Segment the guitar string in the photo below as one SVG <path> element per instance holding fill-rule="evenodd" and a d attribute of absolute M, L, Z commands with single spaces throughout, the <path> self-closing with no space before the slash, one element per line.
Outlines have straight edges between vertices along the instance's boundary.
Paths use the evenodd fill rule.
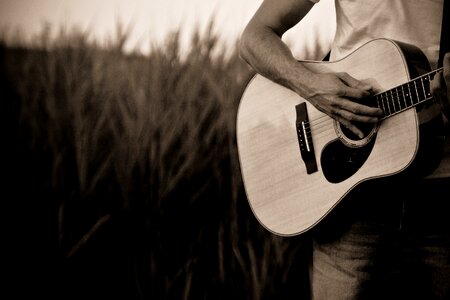
<path fill-rule="evenodd" d="M 373 103 L 377 103 L 377 106 L 383 110 L 385 116 L 379 120 L 380 121 L 395 114 L 431 99 L 429 91 L 432 78 L 432 75 L 444 69 L 442 67 L 420 76 L 409 82 L 397 86 L 389 90 L 370 97 Z M 325 114 L 306 123 L 304 123 L 309 130 L 306 131 L 307 138 L 311 138 L 311 126 L 314 126 L 315 136 L 329 130 L 329 126 L 327 126 L 332 120 L 332 118 Z M 387 110 L 380 107 L 380 100 L 382 105 L 387 107 L 389 111 L 387 115 Z M 425 97 L 425 99 L 420 99 L 419 92 L 420 90 Z M 409 97 L 410 103 L 409 106 L 406 100 L 405 95 Z M 404 88 L 408 88 L 408 93 L 405 94 Z M 413 98 L 414 93 L 411 89 L 416 92 L 415 93 L 416 98 Z M 418 91 L 417 83 L 420 81 Z M 403 99 L 404 107 L 402 107 L 402 101 Z M 418 99 L 416 103 L 414 99 Z M 386 104 L 382 101 L 386 100 Z M 394 112 L 391 112 L 391 107 Z M 398 111 L 396 107 L 400 108 Z M 419 87 L 421 83 L 422 87 Z M 319 130 L 325 128 L 325 130 Z M 428 90 L 425 89 L 426 86 Z"/>
<path fill-rule="evenodd" d="M 378 107 L 383 109 L 384 115 L 379 121 L 386 119 L 386 118 L 410 108 L 427 101 L 433 99 L 430 92 L 430 86 L 431 78 L 430 74 L 423 75 L 417 79 L 380 94 L 375 96 L 375 100 L 377 101 Z"/>
<path fill-rule="evenodd" d="M 318 135 L 329 130 L 330 128 L 331 127 L 326 125 L 332 124 L 333 119 L 327 115 L 326 114 L 322 116 L 314 119 L 310 122 L 304 122 L 305 126 L 309 128 L 314 127 L 315 136 L 316 135 Z M 389 111 L 389 113 L 384 115 L 386 116 L 379 119 L 381 121 L 395 114 L 403 111 L 412 107 L 416 105 L 424 102 L 428 100 L 432 99 L 432 97 L 428 97 L 424 99 L 419 99 L 417 103 L 413 103 L 413 105 L 409 106 L 403 107 L 399 104 L 397 105 L 400 109 L 395 108 L 395 105 L 392 105 L 394 110 L 394 112 Z M 390 99 L 386 98 L 386 99 L 395 101 L 400 102 L 401 99 L 397 96 L 390 95 L 392 99 Z M 311 130 L 307 130 L 306 133 L 307 135 L 311 134 Z M 322 120 L 320 119 L 326 118 L 326 120 Z M 332 129 L 335 126 L 331 126 Z"/>
<path fill-rule="evenodd" d="M 329 124 L 333 124 L 333 118 L 325 114 L 322 116 L 314 119 L 309 122 L 304 122 L 305 126 L 309 128 L 314 127 L 315 134 L 319 134 L 323 132 L 328 131 L 330 128 Z M 430 99 L 429 97 L 421 100 L 417 96 L 418 102 L 416 103 L 412 100 L 413 105 L 407 107 L 401 108 L 403 107 L 399 104 L 396 105 L 401 109 L 398 110 L 393 102 L 395 101 L 400 102 L 400 98 L 397 91 L 397 95 L 395 97 L 392 93 L 390 100 L 386 95 L 386 99 L 392 103 L 390 103 L 394 111 L 392 113 L 390 109 L 388 113 L 384 110 L 384 117 L 380 118 L 379 122 L 380 121 L 384 120 L 384 119 L 393 115 L 400 112 L 413 107 L 414 106 L 424 102 Z M 307 134 L 311 134 L 311 131 L 305 133 Z M 331 128 L 335 128 L 332 125 Z M 325 118 L 327 120 L 322 120 Z M 321 129 L 326 128 L 323 130 Z"/>
<path fill-rule="evenodd" d="M 306 135 L 311 134 L 311 127 L 314 127 L 314 135 L 318 135 L 329 130 L 330 128 L 334 128 L 333 121 L 333 119 L 327 115 L 323 116 L 315 119 L 311 122 L 304 122 L 306 128 L 310 129 L 306 131 Z M 406 110 L 402 109 L 391 113 L 385 117 L 381 118 L 380 121 L 384 120 L 384 119 L 402 111 Z M 327 118 L 327 121 L 312 122 L 322 118 Z M 424 102 L 427 100 L 432 99 L 432 97 L 425 99 L 420 102 L 416 103 L 419 104 Z M 409 107 L 410 108 L 414 106 Z M 328 125 L 331 124 L 331 126 Z"/>
<path fill-rule="evenodd" d="M 370 97 L 371 103 L 376 103 L 378 107 L 383 109 L 384 115 L 380 120 L 380 121 L 395 114 L 410 108 L 431 99 L 429 89 L 429 84 L 432 78 L 427 74 L 426 75 L 419 77 L 412 81 L 376 95 Z M 306 123 L 303 124 L 309 128 L 313 126 L 317 135 L 323 131 L 319 130 L 324 127 L 323 123 L 332 121 L 332 118 L 325 114 Z M 380 106 L 387 106 L 388 111 L 382 107 Z M 417 81 L 420 81 L 418 89 L 417 85 Z M 409 91 L 405 93 L 404 89 Z M 306 135 L 311 133 L 307 131 Z M 408 102 L 405 97 L 409 98 Z M 328 120 L 321 120 L 325 118 Z"/>
<path fill-rule="evenodd" d="M 389 90 L 373 96 L 369 98 L 373 101 L 375 100 L 379 108 L 382 108 L 385 114 L 384 118 L 404 110 L 431 99 L 432 98 L 427 97 L 425 86 L 423 86 L 421 90 L 426 98 L 421 100 L 418 92 L 416 83 L 420 80 L 423 85 L 424 83 L 423 79 L 426 79 L 425 83 L 429 83 L 431 80 L 431 74 L 443 69 L 441 68 L 418 77 L 410 82 L 400 85 Z M 409 96 L 412 104 L 407 106 L 405 100 L 405 92 L 397 90 L 400 88 L 408 88 L 410 92 L 411 87 L 416 90 L 416 98 L 418 102 L 415 103 L 414 99 L 409 95 L 413 93 L 406 94 L 408 96 Z M 325 114 L 322 116 L 311 120 L 310 124 L 315 127 L 319 124 L 325 121 L 329 121 L 328 119 L 332 118 Z M 381 97 L 380 101 L 387 100 L 386 106 L 388 106 L 389 111 L 387 115 L 386 113 L 387 111 L 380 106 L 377 97 Z M 389 103 L 395 112 L 391 114 L 389 107 Z M 395 100 L 397 102 L 397 106 L 401 109 L 398 110 L 396 109 Z M 406 104 L 402 108 L 401 100 Z M 324 118 L 327 118 L 327 120 L 320 120 Z"/>

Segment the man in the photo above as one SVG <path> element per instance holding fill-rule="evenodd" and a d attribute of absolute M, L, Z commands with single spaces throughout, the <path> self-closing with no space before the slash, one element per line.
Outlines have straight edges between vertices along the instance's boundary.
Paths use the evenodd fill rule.
<path fill-rule="evenodd" d="M 449 138 L 438 169 L 430 175 L 418 174 L 407 180 L 401 176 L 376 180 L 356 189 L 312 232 L 313 246 L 312 265 L 310 270 L 311 290 L 313 299 L 409 299 L 413 297 L 421 299 L 450 299 L 450 223 L 447 215 L 450 196 L 450 155 Z M 379 109 L 359 104 L 359 100 L 372 94 L 371 86 L 344 73 L 314 73 L 298 62 L 281 38 L 285 32 L 302 20 L 318 0 L 265 0 L 250 21 L 242 35 L 240 47 L 241 56 L 260 74 L 296 92 L 318 109 L 338 121 L 359 137 L 363 134 L 357 123 L 376 123 L 383 112 Z M 369 40 L 377 38 L 388 38 L 419 47 L 427 57 L 433 69 L 438 65 L 443 7 L 444 0 L 335 0 L 336 10 L 336 33 L 331 49 L 330 61 L 346 57 Z M 429 112 L 439 108 L 436 119 L 446 124 L 450 118 L 450 52 L 443 59 L 444 70 L 436 75 L 431 84 L 432 92 L 438 103 L 422 111 L 419 115 L 419 120 L 426 119 Z M 448 125 L 445 130 L 448 136 Z"/>

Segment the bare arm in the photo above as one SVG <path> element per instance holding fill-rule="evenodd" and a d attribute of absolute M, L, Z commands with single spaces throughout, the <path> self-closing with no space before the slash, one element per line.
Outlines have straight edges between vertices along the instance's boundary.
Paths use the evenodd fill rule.
<path fill-rule="evenodd" d="M 259 73 L 277 82 L 293 88 L 292 83 L 300 76 L 306 77 L 308 70 L 298 63 L 288 48 L 281 40 L 281 36 L 289 29 L 299 22 L 309 11 L 313 5 L 310 1 L 304 0 L 265 0 L 262 4 L 249 23 L 242 34 L 240 51 L 241 57 L 245 60 Z"/>
<path fill-rule="evenodd" d="M 344 73 L 317 74 L 310 71 L 295 59 L 291 52 L 281 39 L 282 35 L 289 29 L 295 25 L 309 12 L 314 4 L 307 0 L 265 0 L 246 27 L 241 38 L 240 51 L 241 57 L 245 60 L 260 74 L 291 89 L 307 100 L 317 108 L 343 124 L 356 134 L 362 136 L 362 132 L 351 122 L 377 122 L 377 116 L 382 114 L 381 110 L 356 103 L 356 100 L 370 95 L 370 87 Z"/>

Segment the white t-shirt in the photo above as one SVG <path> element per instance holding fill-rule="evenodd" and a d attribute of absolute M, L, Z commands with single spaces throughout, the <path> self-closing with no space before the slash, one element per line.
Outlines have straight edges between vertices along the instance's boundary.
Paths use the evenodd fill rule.
<path fill-rule="evenodd" d="M 331 59 L 334 60 L 344 57 L 368 41 L 377 38 L 388 38 L 417 46 L 422 50 L 429 60 L 433 68 L 436 66 L 439 52 L 440 36 L 441 25 L 443 10 L 443 0 L 369 0 L 365 1 L 359 0 L 335 0 L 336 22 L 336 31 L 332 47 Z M 320 0 L 309 0 L 316 3 Z"/>

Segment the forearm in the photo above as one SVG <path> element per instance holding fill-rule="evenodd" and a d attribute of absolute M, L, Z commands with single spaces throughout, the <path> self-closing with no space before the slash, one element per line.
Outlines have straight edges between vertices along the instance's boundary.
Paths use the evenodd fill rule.
<path fill-rule="evenodd" d="M 290 50 L 282 40 L 278 34 L 269 28 L 265 27 L 259 27 L 256 29 L 251 26 L 247 27 L 242 36 L 240 46 L 240 56 L 258 73 L 276 82 L 293 90 L 305 98 L 309 98 L 310 94 L 307 88 L 309 81 L 313 78 L 314 74 L 295 59 Z"/>

